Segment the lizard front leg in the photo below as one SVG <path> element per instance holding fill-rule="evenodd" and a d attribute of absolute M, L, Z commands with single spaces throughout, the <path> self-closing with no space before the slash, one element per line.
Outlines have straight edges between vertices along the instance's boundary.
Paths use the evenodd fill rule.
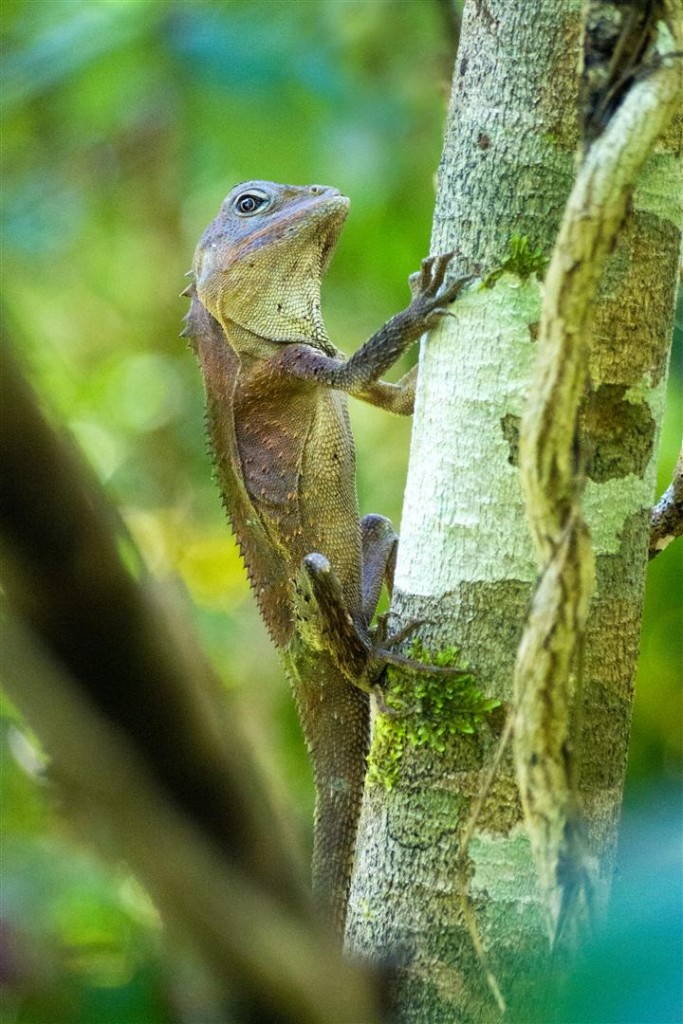
<path fill-rule="evenodd" d="M 397 415 L 413 415 L 414 407 L 418 368 L 416 364 L 396 383 L 379 380 L 362 392 L 354 392 L 354 396 L 368 403 Z M 409 285 L 413 299 L 418 299 L 423 283 L 424 269 L 409 276 Z"/>
<path fill-rule="evenodd" d="M 363 400 L 403 413 L 411 412 L 415 383 L 414 373 L 410 372 L 395 386 L 379 380 L 382 374 L 426 331 L 435 326 L 448 311 L 446 307 L 455 300 L 468 282 L 472 280 L 471 276 L 461 278 L 444 287 L 445 272 L 453 254 L 448 254 L 424 260 L 412 301 L 407 308 L 388 321 L 347 361 L 327 355 L 319 349 L 305 344 L 291 344 L 271 362 L 271 369 L 286 375 L 343 391 Z"/>
<path fill-rule="evenodd" d="M 413 414 L 414 408 L 417 374 L 417 366 L 413 366 L 396 384 L 381 380 L 376 382 L 361 392 L 354 392 L 354 397 L 394 414 L 409 416 Z"/>

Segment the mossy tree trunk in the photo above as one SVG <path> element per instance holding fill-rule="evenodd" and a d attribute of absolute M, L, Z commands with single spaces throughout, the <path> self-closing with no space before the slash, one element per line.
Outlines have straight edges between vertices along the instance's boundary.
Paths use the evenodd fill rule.
<path fill-rule="evenodd" d="M 361 823 L 346 942 L 353 954 L 389 961 L 399 967 L 395 996 L 398 1019 L 405 1021 L 488 1021 L 500 1013 L 459 894 L 459 875 L 467 879 L 468 897 L 487 962 L 516 1021 L 552 1019 L 534 982 L 548 949 L 544 911 L 524 826 L 510 749 L 494 774 L 465 852 L 461 844 L 477 797 L 485 788 L 511 701 L 515 658 L 538 568 L 526 520 L 517 464 L 519 427 L 535 357 L 544 270 L 572 183 L 578 140 L 578 78 L 582 10 L 578 3 L 491 0 L 466 6 L 439 181 L 431 251 L 457 250 L 457 272 L 480 271 L 491 287 L 470 291 L 423 346 L 414 430 L 392 610 L 400 624 L 419 618 L 422 648 L 447 658 L 455 645 L 472 668 L 472 679 L 431 682 L 393 672 L 386 699 L 403 713 L 377 717 Z M 583 737 L 574 737 L 588 851 L 601 897 L 609 888 L 624 778 L 659 430 L 662 415 L 681 229 L 679 120 L 647 164 L 597 299 L 582 442 L 588 480 L 583 504 L 596 556 L 597 586 L 588 625 L 583 673 Z"/>

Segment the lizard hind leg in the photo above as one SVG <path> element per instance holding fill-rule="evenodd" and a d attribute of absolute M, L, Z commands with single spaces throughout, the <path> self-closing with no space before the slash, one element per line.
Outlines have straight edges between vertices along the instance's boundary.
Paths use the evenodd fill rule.
<path fill-rule="evenodd" d="M 361 521 L 362 567 L 362 611 L 368 627 L 377 608 L 383 583 L 391 596 L 392 593 L 398 541 L 398 537 L 390 520 L 382 515 L 368 514 Z"/>
<path fill-rule="evenodd" d="M 310 647 L 325 650 L 332 658 L 343 675 L 356 685 L 364 677 L 371 651 L 371 645 L 362 621 L 358 623 L 351 614 L 338 577 L 328 559 L 320 553 L 311 553 L 304 558 L 294 586 L 294 607 L 298 633 Z"/>
<path fill-rule="evenodd" d="M 361 520 L 363 614 L 368 628 L 376 610 L 383 582 L 392 595 L 398 542 L 398 537 L 389 518 L 370 513 Z M 372 659 L 383 667 L 390 664 L 419 673 L 449 676 L 466 674 L 464 670 L 424 663 L 392 650 L 415 633 L 428 620 L 422 619 L 412 619 L 397 631 L 390 632 L 387 623 L 388 615 L 378 616 L 377 626 L 372 632 Z M 376 669 L 373 674 L 380 680 L 382 672 Z M 370 691 L 377 695 L 378 687 L 373 685 Z"/>

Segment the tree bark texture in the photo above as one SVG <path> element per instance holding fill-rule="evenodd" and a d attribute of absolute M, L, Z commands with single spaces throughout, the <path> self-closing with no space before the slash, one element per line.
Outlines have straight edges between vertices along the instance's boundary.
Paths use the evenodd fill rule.
<path fill-rule="evenodd" d="M 492 287 L 471 290 L 422 346 L 415 421 L 392 609 L 400 622 L 421 618 L 424 645 L 435 653 L 454 643 L 471 666 L 480 697 L 502 701 L 498 709 L 445 721 L 439 700 L 415 698 L 415 679 L 390 684 L 414 716 L 376 719 L 349 913 L 347 944 L 352 953 L 397 964 L 396 1006 L 399 1021 L 478 1021 L 498 1020 L 499 1011 L 475 947 L 458 890 L 458 859 L 465 853 L 469 901 L 488 963 L 516 1020 L 550 1020 L 551 1014 L 534 988 L 533 967 L 548 951 L 544 917 L 509 750 L 493 776 L 466 851 L 460 848 L 474 801 L 486 781 L 512 697 L 513 666 L 537 570 L 517 469 L 519 428 L 536 353 L 543 276 L 573 179 L 578 138 L 578 79 L 581 7 L 561 0 L 518 3 L 491 0 L 466 6 L 439 178 L 431 251 L 458 250 L 454 273 L 479 271 Z M 597 589 L 587 628 L 582 739 L 577 745 L 588 852 L 595 862 L 603 892 L 611 875 L 626 757 L 659 429 L 662 414 L 680 237 L 680 120 L 647 163 L 620 238 L 600 284 L 594 314 L 589 396 L 584 404 L 581 449 L 587 456 L 584 508 L 595 550 Z"/>

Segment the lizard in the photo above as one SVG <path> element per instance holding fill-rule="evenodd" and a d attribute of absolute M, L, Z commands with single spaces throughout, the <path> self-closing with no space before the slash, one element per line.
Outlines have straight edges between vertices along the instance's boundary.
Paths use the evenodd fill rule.
<path fill-rule="evenodd" d="M 370 694 L 376 691 L 387 663 L 405 660 L 390 650 L 401 637 L 382 638 L 371 624 L 383 584 L 392 587 L 397 539 L 389 520 L 376 514 L 360 518 L 355 483 L 355 454 L 347 407 L 348 394 L 403 416 L 413 413 L 416 372 L 412 370 L 394 384 L 381 380 L 382 374 L 445 313 L 470 278 L 444 284 L 451 254 L 427 258 L 411 280 L 412 302 L 384 325 L 348 361 L 330 340 L 321 317 L 320 286 L 345 220 L 350 201 L 333 186 L 296 186 L 256 180 L 235 185 L 197 244 L 188 286 L 182 294 L 192 299 L 183 333 L 196 353 L 204 383 L 208 435 L 218 484 L 262 617 L 285 664 L 312 764 L 316 796 L 312 873 L 314 894 L 325 916 L 343 933 L 370 734 Z"/>

